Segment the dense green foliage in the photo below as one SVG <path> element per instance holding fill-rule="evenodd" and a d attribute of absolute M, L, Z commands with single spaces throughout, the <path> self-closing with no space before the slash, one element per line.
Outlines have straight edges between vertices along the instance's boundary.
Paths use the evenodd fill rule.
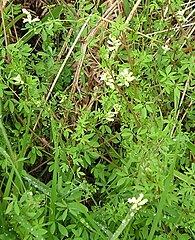
<path fill-rule="evenodd" d="M 118 1 L 118 5 L 113 2 L 79 0 L 59 5 L 54 1 L 43 8 L 47 10 L 42 16 L 37 16 L 20 4 L 10 3 L 5 6 L 1 4 L 0 51 L 0 186 L 0 239 L 17 239 L 21 240 L 44 239 L 67 239 L 82 240 L 115 239 L 179 240 L 195 239 L 195 187 L 194 102 L 195 96 L 193 91 L 195 71 L 193 8 L 193 3 L 184 1 L 168 0 L 141 1 L 140 5 L 135 9 L 132 19 L 128 17 L 136 2 L 126 0 Z"/>

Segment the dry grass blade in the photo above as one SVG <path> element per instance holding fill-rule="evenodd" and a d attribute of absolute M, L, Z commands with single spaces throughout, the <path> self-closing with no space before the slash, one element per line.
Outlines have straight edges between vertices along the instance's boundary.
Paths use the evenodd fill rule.
<path fill-rule="evenodd" d="M 129 15 L 126 20 L 126 23 L 129 23 L 131 20 L 134 14 L 141 2 L 141 0 L 138 0 L 132 9 Z"/>

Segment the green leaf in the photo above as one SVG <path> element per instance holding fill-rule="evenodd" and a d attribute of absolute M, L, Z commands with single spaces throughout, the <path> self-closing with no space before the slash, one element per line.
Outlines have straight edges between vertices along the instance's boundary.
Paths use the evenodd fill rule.
<path fill-rule="evenodd" d="M 67 217 L 68 210 L 66 209 L 63 213 L 61 217 L 64 222 Z"/>
<path fill-rule="evenodd" d="M 0 84 L 0 89 L 6 89 L 7 87 L 8 86 L 4 84 Z"/>
<path fill-rule="evenodd" d="M 91 147 L 96 148 L 97 148 L 101 145 L 97 142 L 98 141 L 92 140 L 88 143 Z"/>
<path fill-rule="evenodd" d="M 3 91 L 0 87 L 0 98 L 4 97 L 3 96 Z"/>
<path fill-rule="evenodd" d="M 80 203 L 78 202 L 71 202 L 73 203 L 69 203 L 68 206 L 69 209 L 72 214 L 77 216 L 79 213 L 87 213 L 88 211 L 87 207 L 86 207 Z"/>
<path fill-rule="evenodd" d="M 123 8 L 125 12 L 126 17 L 128 17 L 128 16 L 130 12 L 130 5 L 129 0 L 123 0 Z"/>
<path fill-rule="evenodd" d="M 22 13 L 22 14 L 19 15 L 15 17 L 13 21 L 12 21 L 8 24 L 6 26 L 6 32 L 7 32 L 21 19 L 26 16 L 26 15 Z"/>
<path fill-rule="evenodd" d="M 165 79 L 166 77 L 166 75 L 163 71 L 159 70 L 160 75 L 164 77 Z"/>
<path fill-rule="evenodd" d="M 188 148 L 192 151 L 193 154 L 195 154 L 195 145 L 193 143 L 189 142 L 187 144 Z"/>
<path fill-rule="evenodd" d="M 147 111 L 145 107 L 143 108 L 142 108 L 141 112 L 141 116 L 145 119 L 147 116 Z"/>
<path fill-rule="evenodd" d="M 45 30 L 43 29 L 41 36 L 43 41 L 46 41 L 47 39 L 47 34 Z"/>
<path fill-rule="evenodd" d="M 54 221 L 50 227 L 50 230 L 51 234 L 54 234 L 56 229 L 56 223 Z"/>
<path fill-rule="evenodd" d="M 38 239 L 42 240 L 43 239 L 42 237 L 35 229 L 31 224 L 29 221 L 28 221 L 23 217 L 19 215 L 15 215 L 15 219 L 18 223 L 20 226 L 24 227 L 24 228 L 28 233 L 33 235 Z"/>
<path fill-rule="evenodd" d="M 9 108 L 11 113 L 14 113 L 14 105 L 12 101 L 10 99 L 9 104 Z"/>
<path fill-rule="evenodd" d="M 116 173 L 117 175 L 122 177 L 127 176 L 127 173 L 123 172 L 125 171 L 118 170 Z"/>
<path fill-rule="evenodd" d="M 94 159 L 98 159 L 100 156 L 100 154 L 96 152 L 88 152 L 89 155 Z"/>
<path fill-rule="evenodd" d="M 14 210 L 17 215 L 21 214 L 20 213 L 20 210 L 17 202 L 15 202 L 14 205 Z"/>
<path fill-rule="evenodd" d="M 129 129 L 123 129 L 122 132 L 122 137 L 125 139 L 132 138 L 133 134 L 131 130 Z"/>
<path fill-rule="evenodd" d="M 47 232 L 47 230 L 42 228 L 39 229 L 34 232 L 34 235 L 38 235 L 41 236 L 46 234 Z"/>
<path fill-rule="evenodd" d="M 84 158 L 86 162 L 90 165 L 91 165 L 91 160 L 87 153 L 85 151 L 84 156 Z"/>
<path fill-rule="evenodd" d="M 171 65 L 169 65 L 167 66 L 165 71 L 167 75 L 171 72 Z"/>
<path fill-rule="evenodd" d="M 141 104 L 136 104 L 138 105 L 134 106 L 134 110 L 138 110 L 143 108 L 143 105 Z"/>
<path fill-rule="evenodd" d="M 194 185 L 195 187 L 195 181 L 186 175 L 180 172 L 175 170 L 174 172 L 174 176 L 183 181 L 184 182 L 188 183 L 186 184 Z"/>
<path fill-rule="evenodd" d="M 120 181 L 117 182 L 117 186 L 121 186 L 122 185 L 128 180 L 130 179 L 128 177 L 124 177 L 118 180 Z"/>
<path fill-rule="evenodd" d="M 87 11 L 91 9 L 92 7 L 93 9 L 94 4 L 91 3 L 91 4 L 86 5 L 83 9 L 83 11 Z"/>
<path fill-rule="evenodd" d="M 147 133 L 147 129 L 145 128 L 146 129 L 142 128 L 141 128 L 138 130 L 138 134 L 141 135 L 146 134 Z"/>
<path fill-rule="evenodd" d="M 65 228 L 62 224 L 58 223 L 58 227 L 61 234 L 65 237 L 69 236 L 68 235 L 68 232 L 66 228 L 66 226 Z"/>
<path fill-rule="evenodd" d="M 148 112 L 152 113 L 153 112 L 152 108 L 148 105 L 146 105 L 146 108 Z"/>
<path fill-rule="evenodd" d="M 42 182 L 36 178 L 35 178 L 29 174 L 25 171 L 23 169 L 22 177 L 29 182 L 29 184 L 33 185 L 36 188 L 42 192 L 47 195 L 50 195 L 51 193 L 51 189 L 46 185 Z"/>
<path fill-rule="evenodd" d="M 178 108 L 180 97 L 180 90 L 178 88 L 174 88 L 174 102 L 175 110 L 179 109 Z"/>
<path fill-rule="evenodd" d="M 11 212 L 13 208 L 13 202 L 11 202 L 8 206 L 6 210 L 6 213 L 4 214 L 7 214 Z"/>

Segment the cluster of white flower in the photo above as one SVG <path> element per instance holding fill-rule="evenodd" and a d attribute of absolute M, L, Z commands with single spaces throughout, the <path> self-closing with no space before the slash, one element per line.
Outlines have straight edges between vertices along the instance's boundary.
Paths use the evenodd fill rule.
<path fill-rule="evenodd" d="M 165 51 L 162 53 L 167 54 L 165 53 L 171 49 L 167 46 L 169 45 L 164 44 L 166 45 L 162 46 L 162 49 Z"/>
<path fill-rule="evenodd" d="M 113 106 L 114 110 L 115 111 L 111 111 L 107 113 L 107 115 L 106 120 L 109 121 L 114 121 L 114 117 L 119 113 L 121 106 L 118 104 L 116 104 Z"/>
<path fill-rule="evenodd" d="M 102 74 L 101 79 L 101 80 L 105 82 L 105 84 L 111 88 L 111 89 L 115 89 L 114 80 L 114 76 L 112 76 L 107 70 L 106 72 Z"/>
<path fill-rule="evenodd" d="M 17 75 L 17 76 L 13 78 L 13 83 L 16 85 L 23 85 L 24 83 L 24 81 L 22 79 L 20 74 Z"/>
<path fill-rule="evenodd" d="M 126 85 L 124 86 L 129 87 L 130 83 L 131 82 L 136 79 L 135 78 L 133 75 L 132 77 L 133 73 L 129 71 L 129 70 L 125 68 L 126 69 L 124 69 L 119 73 L 118 80 L 119 84 L 118 82 L 118 86 L 122 86 Z"/>
<path fill-rule="evenodd" d="M 135 197 L 127 199 L 129 200 L 127 201 L 131 204 L 134 204 L 131 206 L 131 210 L 135 211 L 139 210 L 142 206 L 148 202 L 148 199 L 143 199 L 144 195 L 142 194 L 141 193 L 137 199 Z"/>
<path fill-rule="evenodd" d="M 107 42 L 108 47 L 109 51 L 113 51 L 117 50 L 117 48 L 121 45 L 121 41 L 114 36 L 111 36 L 110 34 L 109 39 Z"/>
<path fill-rule="evenodd" d="M 111 75 L 107 70 L 106 72 L 102 74 L 101 79 L 101 80 L 105 82 L 105 84 L 111 88 L 111 89 L 115 89 L 115 84 L 116 84 L 121 87 L 122 86 L 124 86 L 129 87 L 130 83 L 131 82 L 136 79 L 134 78 L 136 77 L 134 77 L 132 72 L 131 72 L 126 68 L 121 71 L 120 71 L 118 76 L 116 78 L 115 76 L 116 80 L 115 82 L 114 75 L 113 71 Z"/>
<path fill-rule="evenodd" d="M 26 14 L 26 17 L 28 17 L 23 19 L 23 23 L 27 23 L 26 22 L 30 24 L 34 22 L 37 22 L 41 20 L 37 17 L 33 19 L 32 20 L 32 16 L 30 12 L 25 9 L 22 9 L 23 14 Z"/>

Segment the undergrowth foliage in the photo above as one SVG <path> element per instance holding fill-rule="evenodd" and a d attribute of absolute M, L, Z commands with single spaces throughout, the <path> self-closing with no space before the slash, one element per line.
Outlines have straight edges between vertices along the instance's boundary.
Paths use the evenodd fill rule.
<path fill-rule="evenodd" d="M 194 42 L 194 1 L 151 1 L 91 1 L 87 0 L 71 1 L 56 1 L 39 2 L 13 1 L 0 1 L 1 14 L 0 37 L 0 162 L 0 239 L 21 239 L 25 240 L 42 239 L 98 239 L 150 239 L 195 239 L 195 210 L 194 187 L 195 183 L 194 104 L 195 47 Z"/>

